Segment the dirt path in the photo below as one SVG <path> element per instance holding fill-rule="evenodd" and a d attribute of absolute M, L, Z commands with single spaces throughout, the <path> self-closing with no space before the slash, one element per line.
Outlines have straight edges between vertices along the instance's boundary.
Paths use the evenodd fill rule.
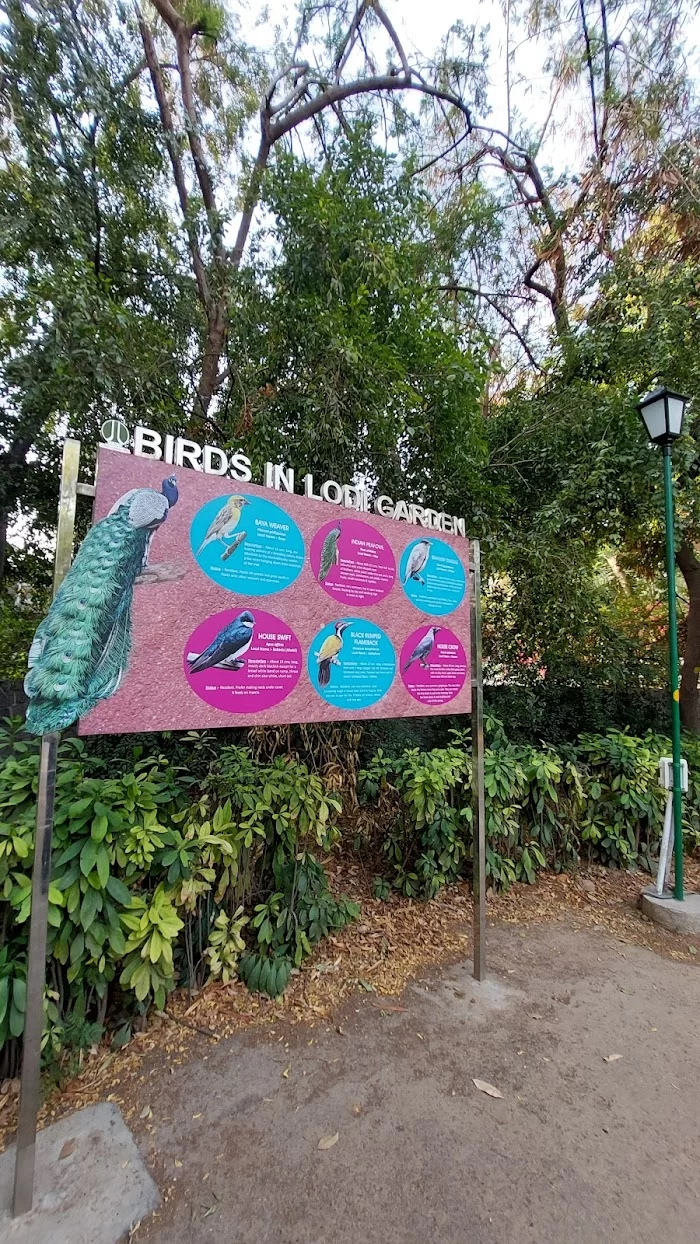
<path fill-rule="evenodd" d="M 142 1101 L 153 1115 L 130 1123 L 167 1201 L 133 1238 L 142 1244 L 412 1244 L 657 1244 L 696 1244 L 700 1237 L 700 973 L 693 964 L 662 957 L 641 946 L 624 944 L 601 928 L 574 928 L 567 917 L 554 923 L 496 927 L 489 932 L 490 978 L 482 987 L 472 984 L 470 963 L 430 971 L 394 1001 L 359 991 L 346 1000 L 340 1015 L 315 1027 L 280 1025 L 234 1036 L 167 1071 L 157 1056 L 143 1066 Z M 497 1086 L 504 1098 L 498 1101 L 474 1089 L 473 1076 Z M 337 1134 L 337 1143 L 320 1152 L 319 1139 Z"/>

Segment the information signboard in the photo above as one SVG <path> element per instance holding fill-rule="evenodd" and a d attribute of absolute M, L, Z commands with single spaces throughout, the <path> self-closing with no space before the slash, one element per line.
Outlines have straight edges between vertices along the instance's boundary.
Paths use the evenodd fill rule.
<path fill-rule="evenodd" d="M 143 566 L 135 580 L 128 616 L 116 619 L 122 654 L 116 688 L 80 719 L 81 735 L 470 712 L 471 705 L 469 624 L 469 545 L 465 538 L 298 495 L 101 448 L 98 455 L 94 523 L 108 519 L 123 532 L 101 542 L 119 574 L 122 538 L 129 540 L 132 526 L 145 548 Z"/>

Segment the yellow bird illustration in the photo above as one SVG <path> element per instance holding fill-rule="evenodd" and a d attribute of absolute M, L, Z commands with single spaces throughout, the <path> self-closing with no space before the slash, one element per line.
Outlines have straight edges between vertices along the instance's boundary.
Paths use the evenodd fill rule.
<path fill-rule="evenodd" d="M 339 664 L 338 657 L 343 645 L 343 633 L 352 624 L 347 621 L 337 621 L 335 625 L 334 633 L 325 639 L 317 655 L 318 667 L 318 676 L 319 686 L 328 686 L 330 679 L 331 664 Z"/>
<path fill-rule="evenodd" d="M 214 517 L 198 550 L 197 555 L 210 543 L 216 540 L 222 540 L 232 535 L 241 517 L 242 508 L 250 503 L 246 498 L 240 495 L 231 495 Z"/>

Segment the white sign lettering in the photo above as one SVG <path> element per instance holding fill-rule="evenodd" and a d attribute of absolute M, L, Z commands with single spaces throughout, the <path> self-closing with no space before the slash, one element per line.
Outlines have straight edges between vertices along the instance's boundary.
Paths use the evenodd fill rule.
<path fill-rule="evenodd" d="M 177 466 L 186 466 L 205 473 L 229 477 L 241 482 L 252 482 L 252 463 L 242 451 L 226 452 L 216 446 L 202 445 L 192 440 L 168 434 L 164 435 L 138 424 L 133 433 L 133 453 L 137 456 L 150 457 Z M 438 531 L 453 533 L 466 537 L 466 523 L 462 518 L 400 499 L 396 501 L 381 493 L 374 499 L 372 508 L 380 515 Z M 315 488 L 313 475 L 306 473 L 301 480 L 304 496 L 361 512 L 370 512 L 370 502 L 366 489 L 354 484 L 343 484 L 333 480 L 326 480 Z M 277 491 L 295 492 L 295 468 L 267 462 L 264 468 L 264 486 Z M 101 433 L 106 446 L 120 452 L 128 452 L 129 431 L 119 420 L 111 419 L 102 424 Z"/>

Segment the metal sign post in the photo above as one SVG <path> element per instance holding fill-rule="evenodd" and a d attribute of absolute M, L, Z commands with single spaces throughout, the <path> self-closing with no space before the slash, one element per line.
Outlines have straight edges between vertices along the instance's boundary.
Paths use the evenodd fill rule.
<path fill-rule="evenodd" d="M 48 914 L 48 895 L 50 876 L 57 752 L 60 734 L 54 731 L 41 737 L 35 844 L 33 867 L 21 1086 L 17 1136 L 13 1202 L 14 1217 L 30 1211 L 33 1203 L 36 1127 L 40 1101 L 40 1072 Z M 53 588 L 54 596 L 71 564 L 76 506 L 78 492 L 94 495 L 94 487 L 78 484 L 80 441 L 67 439 L 63 451 Z"/>
<path fill-rule="evenodd" d="M 486 972 L 486 891 L 484 757 L 481 611 L 481 583 L 480 544 L 476 540 L 470 542 L 470 620 L 472 715 L 472 784 L 473 806 L 473 886 L 474 905 L 473 926 L 473 973 L 476 980 L 484 980 Z"/>

